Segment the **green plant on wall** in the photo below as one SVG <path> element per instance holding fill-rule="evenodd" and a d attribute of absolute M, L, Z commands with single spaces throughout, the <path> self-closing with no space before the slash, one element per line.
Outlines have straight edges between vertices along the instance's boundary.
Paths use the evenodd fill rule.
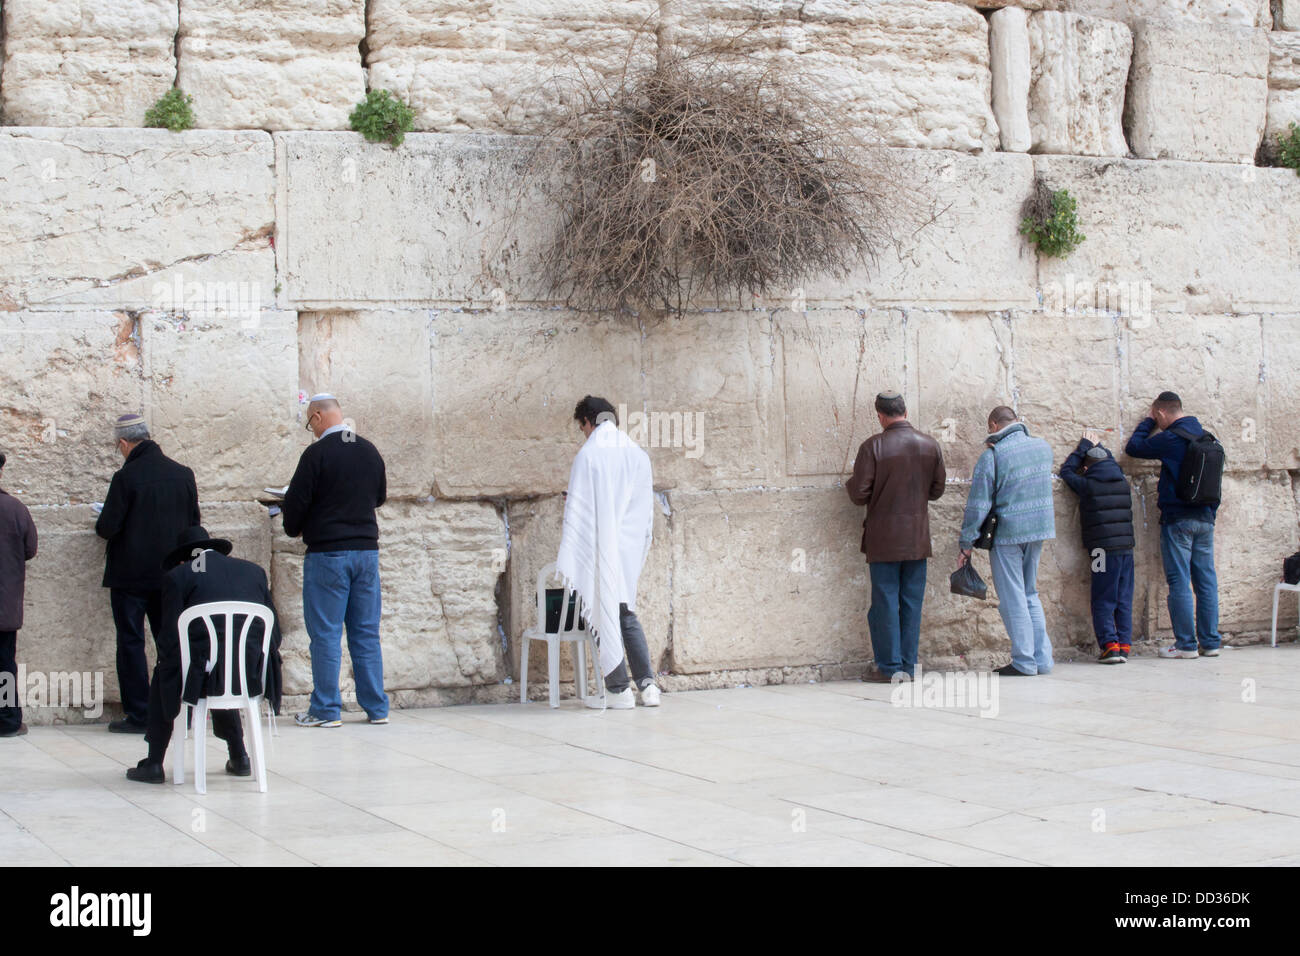
<path fill-rule="evenodd" d="M 369 142 L 386 142 L 395 147 L 402 144 L 405 134 L 413 129 L 415 111 L 385 89 L 369 91 L 363 101 L 359 102 L 350 115 L 349 119 L 352 130 L 361 133 Z"/>
<path fill-rule="evenodd" d="M 1051 257 L 1063 258 L 1075 250 L 1086 238 L 1078 229 L 1078 220 L 1075 200 L 1066 189 L 1053 191 L 1040 181 L 1035 184 L 1035 194 L 1025 203 L 1019 233 L 1035 246 L 1041 254 Z"/>
<path fill-rule="evenodd" d="M 191 106 L 192 96 L 187 95 L 177 88 L 173 88 L 161 97 L 145 114 L 144 125 L 150 128 L 165 128 L 175 132 L 187 130 L 194 127 L 195 119 Z"/>
<path fill-rule="evenodd" d="M 1277 158 L 1280 166 L 1292 169 L 1300 176 L 1300 126 L 1293 122 L 1288 125 L 1289 133 L 1278 135 Z"/>

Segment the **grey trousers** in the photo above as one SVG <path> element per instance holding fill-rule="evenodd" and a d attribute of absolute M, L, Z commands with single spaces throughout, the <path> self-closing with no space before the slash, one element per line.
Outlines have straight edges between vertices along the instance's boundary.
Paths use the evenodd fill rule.
<path fill-rule="evenodd" d="M 635 614 L 624 604 L 620 604 L 620 627 L 627 660 L 621 663 L 605 679 L 607 693 L 620 694 L 629 686 L 628 665 L 630 663 L 633 678 L 639 690 L 656 681 L 649 654 L 648 645 L 642 628 Z"/>

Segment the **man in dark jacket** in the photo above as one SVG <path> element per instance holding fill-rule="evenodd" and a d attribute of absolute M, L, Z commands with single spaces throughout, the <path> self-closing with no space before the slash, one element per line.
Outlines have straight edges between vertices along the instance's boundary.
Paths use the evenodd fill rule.
<path fill-rule="evenodd" d="M 161 629 L 162 561 L 182 531 L 200 523 L 197 490 L 192 470 L 166 457 L 151 437 L 141 415 L 123 415 L 115 424 L 116 444 L 126 463 L 114 475 L 96 525 L 96 533 L 107 541 L 103 586 L 109 588 L 117 639 L 117 670 L 124 717 L 109 724 L 111 733 L 145 733 L 150 682 L 145 652 L 144 622 L 146 615 L 156 642 Z"/>
<path fill-rule="evenodd" d="M 25 564 L 37 554 L 37 531 L 26 506 L 0 489 L 0 737 L 12 737 L 27 734 L 27 726 L 23 723 L 17 683 L 16 646 L 17 631 L 23 626 Z M 0 474 L 4 468 L 6 456 L 0 452 Z"/>
<path fill-rule="evenodd" d="M 295 723 L 308 727 L 339 727 L 342 703 L 339 686 L 342 635 L 345 625 L 358 702 L 374 725 L 388 723 L 389 701 L 384 689 L 380 636 L 381 600 L 376 509 L 386 501 L 386 475 L 384 463 L 376 447 L 345 424 L 338 401 L 333 395 L 317 394 L 310 399 L 306 426 L 317 438 L 302 454 L 282 504 L 283 528 L 288 537 L 302 536 L 307 548 L 303 571 L 304 620 L 310 639 L 313 688 L 308 710 L 295 716 Z"/>
<path fill-rule="evenodd" d="M 150 686 L 146 738 L 149 749 L 147 757 L 125 772 L 129 780 L 161 784 L 165 778 L 162 764 L 182 702 L 196 704 L 200 697 L 224 694 L 224 617 L 213 619 L 218 641 L 216 667 L 206 672 L 211 640 L 202 619 L 193 621 L 189 628 L 190 665 L 187 673 L 181 673 L 179 617 L 188 608 L 212 602 L 237 601 L 263 605 L 272 611 L 273 623 L 270 653 L 263 684 L 262 629 L 258 622 L 250 626 L 245 647 L 245 663 L 250 697 L 263 692 L 279 713 L 281 676 L 279 624 L 265 571 L 253 562 L 229 557 L 233 545 L 227 540 L 213 538 L 199 525 L 182 532 L 159 568 L 168 568 L 163 579 L 162 598 L 163 629 L 157 638 L 157 662 Z M 228 744 L 227 774 L 249 776 L 252 768 L 243 742 L 241 717 L 236 710 L 213 710 L 212 717 L 214 734 Z M 234 617 L 235 634 L 240 634 L 245 619 Z M 238 683 L 238 667 L 232 667 L 232 682 Z M 237 693 L 244 690 L 237 685 L 228 691 Z"/>
<path fill-rule="evenodd" d="M 868 621 L 875 662 L 862 679 L 869 682 L 890 682 L 896 672 L 912 678 L 918 654 L 922 606 L 928 558 L 932 555 L 927 502 L 939 499 L 945 491 L 946 471 L 937 441 L 913 428 L 906 418 L 905 400 L 897 392 L 882 392 L 876 397 L 875 407 L 882 431 L 862 443 L 845 490 L 854 504 L 867 506 L 861 548 L 868 563 L 872 587 L 872 598 Z"/>
<path fill-rule="evenodd" d="M 1196 438 L 1205 431 L 1195 417 L 1184 415 L 1178 394 L 1165 390 L 1151 406 L 1150 415 L 1138 424 L 1126 446 L 1126 454 L 1135 458 L 1160 460 L 1162 466 L 1158 483 L 1158 506 L 1160 513 L 1162 561 L 1169 589 L 1167 602 L 1176 644 L 1159 650 L 1160 657 L 1188 659 L 1219 656 L 1221 643 L 1218 627 L 1217 579 L 1214 562 L 1213 535 L 1218 505 L 1193 505 L 1183 502 L 1176 494 L 1180 469 L 1190 443 L 1179 431 Z M 1193 591 L 1195 595 L 1195 614 L 1193 610 Z"/>
<path fill-rule="evenodd" d="M 1079 497 L 1081 530 L 1084 547 L 1089 552 L 1091 572 L 1091 606 L 1094 629 L 1101 651 L 1100 662 L 1106 664 L 1125 663 L 1131 648 L 1134 573 L 1133 550 L 1135 541 L 1132 519 L 1131 489 L 1118 464 L 1108 450 L 1095 443 L 1099 435 L 1087 433 L 1061 467 L 1060 476 Z"/>

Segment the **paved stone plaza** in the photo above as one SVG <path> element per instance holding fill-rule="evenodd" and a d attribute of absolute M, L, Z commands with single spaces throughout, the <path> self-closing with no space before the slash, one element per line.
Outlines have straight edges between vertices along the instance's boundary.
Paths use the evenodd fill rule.
<path fill-rule="evenodd" d="M 17 864 L 129 865 L 574 864 L 607 865 L 1176 865 L 1300 864 L 1300 646 L 1229 649 L 1218 660 L 1166 661 L 1143 656 L 1119 667 L 1061 663 L 1050 678 L 999 681 L 996 717 L 981 718 L 976 710 L 891 706 L 891 687 L 848 682 L 665 694 L 662 708 L 597 714 L 566 700 L 557 712 L 537 703 L 395 711 L 390 726 L 370 726 L 354 715 L 337 730 L 299 729 L 283 716 L 270 760 L 269 793 L 260 796 L 253 781 L 225 776 L 220 742 L 209 751 L 209 791 L 128 783 L 123 771 L 145 753 L 142 739 L 108 734 L 102 725 L 35 727 L 27 737 L 0 741 L 0 859 Z"/>

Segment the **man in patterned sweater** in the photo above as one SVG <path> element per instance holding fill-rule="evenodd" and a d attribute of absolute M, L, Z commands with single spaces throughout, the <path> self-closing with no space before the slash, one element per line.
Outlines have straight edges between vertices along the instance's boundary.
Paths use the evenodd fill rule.
<path fill-rule="evenodd" d="M 1001 405 L 989 412 L 987 447 L 975 466 L 960 535 L 958 567 L 965 566 L 984 520 L 992 510 L 998 519 L 990 560 L 1001 615 L 1011 640 L 1012 662 L 996 672 L 1003 676 L 1030 676 L 1050 673 L 1054 659 L 1035 582 L 1043 541 L 1055 538 L 1052 486 L 1053 454 L 1048 442 L 1031 437 L 1012 409 Z"/>

